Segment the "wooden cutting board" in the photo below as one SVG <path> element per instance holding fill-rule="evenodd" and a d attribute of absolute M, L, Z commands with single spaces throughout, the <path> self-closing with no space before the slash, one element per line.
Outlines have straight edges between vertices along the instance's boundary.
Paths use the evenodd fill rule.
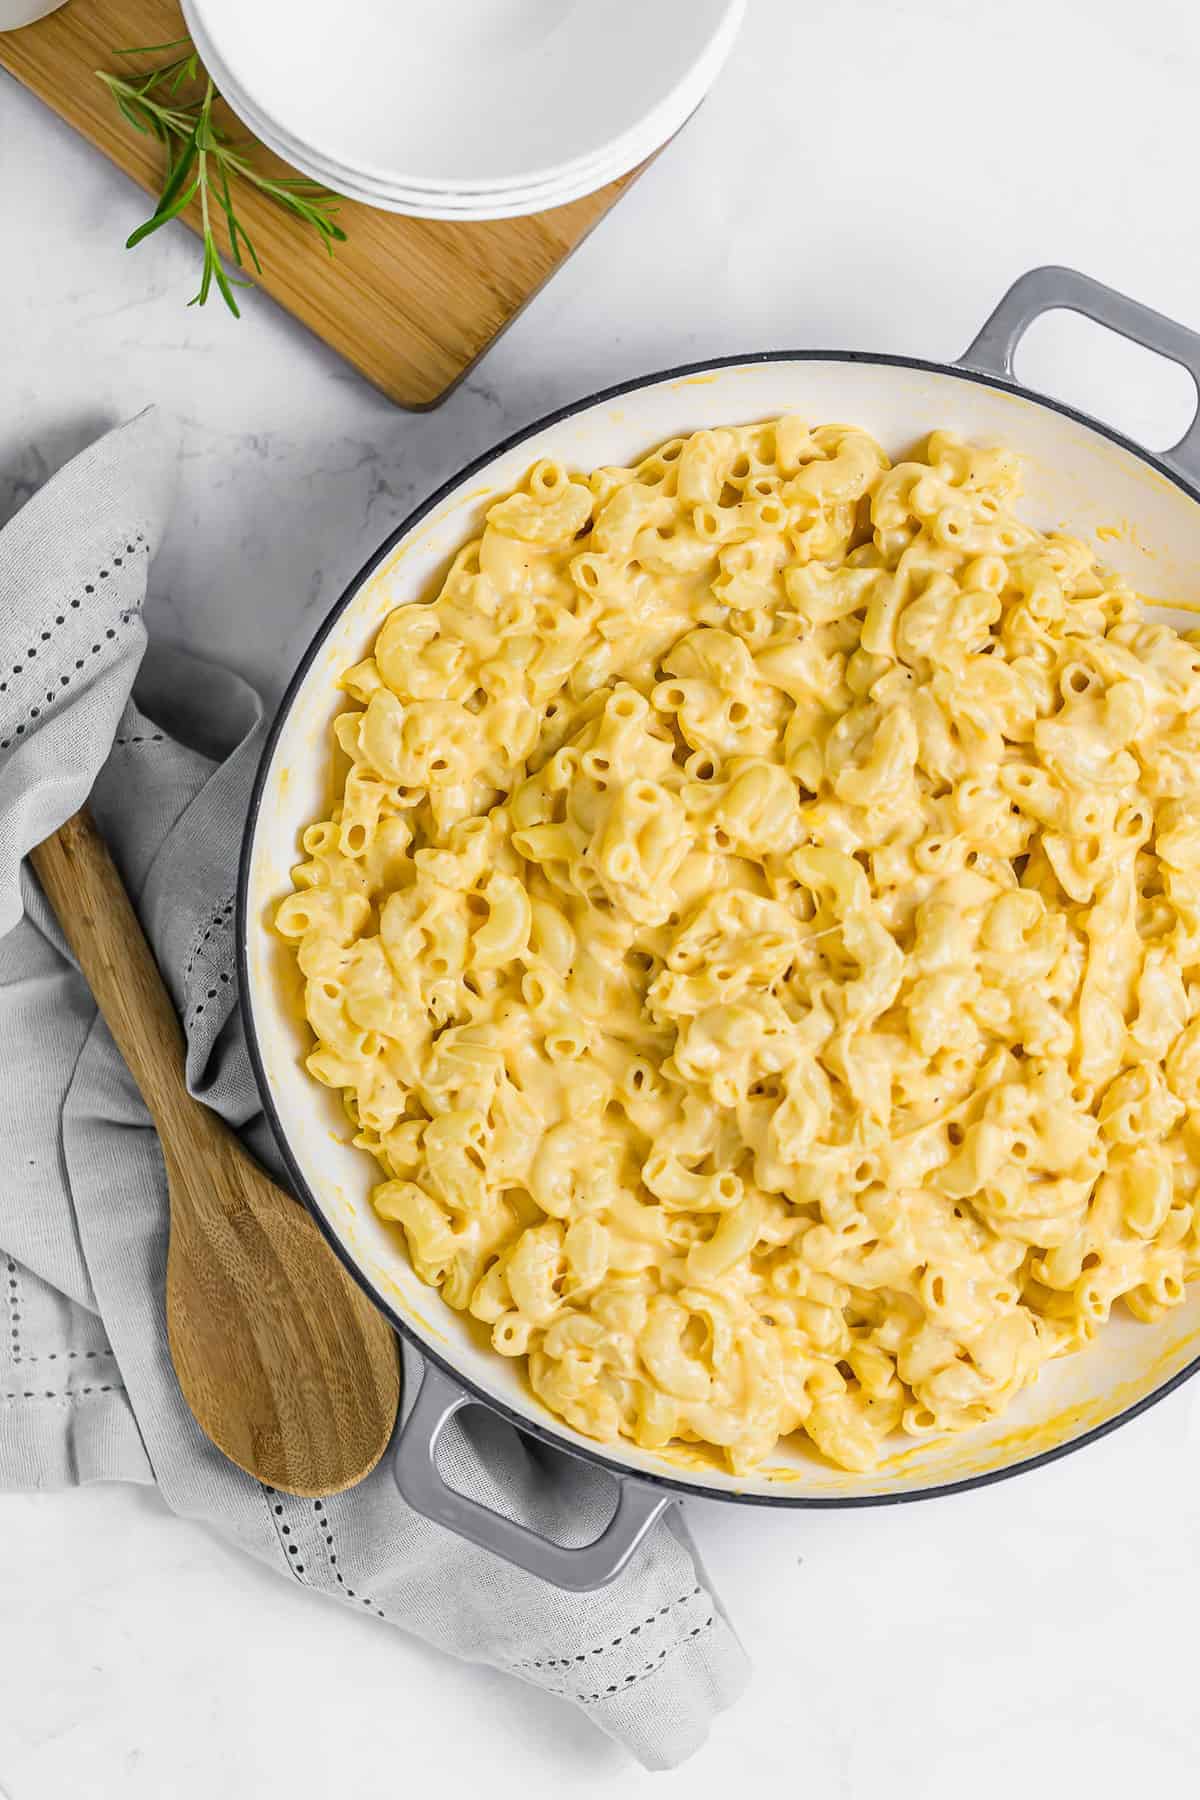
<path fill-rule="evenodd" d="M 237 201 L 263 262 L 259 285 L 403 407 L 424 408 L 437 404 L 640 173 L 636 170 L 590 196 L 538 215 L 510 220 L 464 224 L 408 218 L 341 200 L 338 217 L 348 236 L 331 263 L 314 232 L 250 191 L 240 188 Z M 131 73 L 167 59 L 168 54 L 124 59 L 113 53 L 132 46 L 165 44 L 185 34 L 176 0 L 71 0 L 68 5 L 33 26 L 0 35 L 0 63 L 92 142 L 144 189 L 158 192 L 163 167 L 163 148 L 125 122 L 95 71 Z M 125 237 L 151 210 L 130 194 L 128 207 L 112 218 L 111 229 Z M 274 173 L 285 168 L 278 158 L 260 149 L 255 158 Z M 230 329 L 254 329 L 251 316 L 229 319 Z M 245 314 L 252 314 L 255 296 L 247 295 Z"/>

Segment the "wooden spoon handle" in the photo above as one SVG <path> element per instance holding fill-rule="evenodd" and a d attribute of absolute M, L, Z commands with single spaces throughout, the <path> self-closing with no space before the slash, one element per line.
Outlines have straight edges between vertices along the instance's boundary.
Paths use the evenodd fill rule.
<path fill-rule="evenodd" d="M 145 1100 L 161 1136 L 166 1137 L 197 1107 L 185 1090 L 185 1040 L 174 1006 L 109 850 L 85 806 L 65 822 L 59 830 L 30 852 L 30 861 L 114 1039 Z"/>
<path fill-rule="evenodd" d="M 268 1179 L 219 1119 L 186 1092 L 186 1042 L 172 1002 L 115 866 L 87 811 L 82 809 L 31 854 L 32 865 L 154 1120 L 166 1164 L 171 1222 L 166 1281 L 167 1336 L 181 1390 L 201 1428 L 230 1459 L 268 1485 L 314 1496 L 343 1490 L 375 1466 L 389 1441 L 400 1395 L 397 1344 L 386 1322 L 322 1242 L 315 1223 Z"/>

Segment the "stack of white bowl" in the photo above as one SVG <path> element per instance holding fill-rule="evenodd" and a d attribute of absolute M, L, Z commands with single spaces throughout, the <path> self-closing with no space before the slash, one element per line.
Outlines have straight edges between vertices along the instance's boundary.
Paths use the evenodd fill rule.
<path fill-rule="evenodd" d="M 591 193 L 646 159 L 680 128 L 707 93 L 729 55 L 747 0 L 336 0 L 336 4 L 295 4 L 295 0 L 182 0 L 188 30 L 218 90 L 257 137 L 303 173 L 348 197 L 391 211 L 436 219 L 479 220 L 538 212 Z"/>

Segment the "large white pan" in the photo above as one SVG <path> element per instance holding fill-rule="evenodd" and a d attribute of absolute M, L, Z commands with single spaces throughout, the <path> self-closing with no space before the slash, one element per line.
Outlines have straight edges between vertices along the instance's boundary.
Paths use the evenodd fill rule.
<path fill-rule="evenodd" d="M 1200 1282 L 1183 1305 L 1153 1327 L 1116 1317 L 1088 1352 L 1052 1365 L 1002 1420 L 950 1440 L 903 1447 L 879 1471 L 865 1477 L 826 1466 L 801 1449 L 784 1446 L 753 1476 L 735 1478 L 704 1462 L 585 1440 L 540 1407 L 516 1365 L 492 1352 L 474 1322 L 453 1311 L 416 1278 L 392 1231 L 374 1217 L 368 1197 L 375 1165 L 346 1142 L 346 1117 L 303 1069 L 303 1032 L 290 956 L 269 923 L 298 855 L 298 833 L 327 807 L 330 720 L 339 709 L 336 675 L 366 654 L 382 620 L 394 606 L 430 597 L 453 552 L 479 528 L 489 499 L 514 487 L 537 457 L 583 469 L 635 461 L 658 441 L 717 423 L 742 423 L 785 412 L 862 425 L 896 456 L 936 426 L 1016 449 L 1027 466 L 1027 517 L 1045 528 L 1065 523 L 1080 536 L 1104 530 L 1103 556 L 1142 590 L 1200 607 L 1200 418 L 1171 452 L 1153 456 L 1092 419 L 1014 385 L 1011 354 L 1030 321 L 1050 308 L 1072 308 L 1185 365 L 1200 385 L 1200 336 L 1070 270 L 1043 267 L 1017 281 L 958 364 L 948 366 L 867 354 L 787 351 L 671 370 L 601 393 L 546 419 L 476 461 L 404 522 L 373 555 L 314 637 L 282 704 L 259 771 L 244 844 L 239 895 L 241 990 L 249 1042 L 265 1104 L 296 1184 L 334 1248 L 400 1332 L 420 1347 L 428 1373 L 397 1445 L 396 1478 L 410 1503 L 465 1536 L 563 1586 L 584 1588 L 612 1579 L 656 1515 L 681 1491 L 746 1503 L 796 1507 L 897 1502 L 998 1479 L 1078 1447 L 1129 1418 L 1200 1368 Z M 608 1468 L 621 1482 L 618 1511 L 602 1539 L 583 1549 L 563 1549 L 445 1487 L 433 1466 L 437 1435 L 457 1408 L 480 1400 L 531 1434 Z M 1167 614 L 1182 627 L 1195 617 Z"/>

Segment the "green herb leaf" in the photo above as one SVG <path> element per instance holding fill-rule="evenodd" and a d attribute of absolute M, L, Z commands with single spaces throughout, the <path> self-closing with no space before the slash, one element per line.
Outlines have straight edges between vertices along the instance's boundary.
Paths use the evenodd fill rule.
<path fill-rule="evenodd" d="M 122 57 L 152 54 L 156 54 L 166 50 L 178 48 L 184 45 L 191 47 L 190 37 L 184 36 L 177 39 L 154 45 L 117 49 L 114 54 Z"/>
<path fill-rule="evenodd" d="M 178 216 L 196 195 L 199 189 L 198 177 L 169 207 L 160 206 L 153 215 L 132 233 L 126 240 L 125 248 L 133 248 L 172 219 Z"/>

